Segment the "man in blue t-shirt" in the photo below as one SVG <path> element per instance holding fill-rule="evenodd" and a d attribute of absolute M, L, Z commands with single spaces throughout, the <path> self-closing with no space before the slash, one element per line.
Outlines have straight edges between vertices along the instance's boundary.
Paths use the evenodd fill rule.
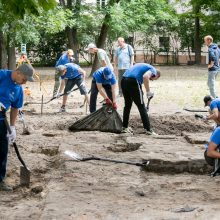
<path fill-rule="evenodd" d="M 64 91 L 63 102 L 61 107 L 60 112 L 64 112 L 66 111 L 65 106 L 66 108 L 67 97 L 70 92 L 75 85 L 77 85 L 80 91 L 81 95 L 85 95 L 85 98 L 88 104 L 89 104 L 89 98 L 87 90 L 85 85 L 86 73 L 79 65 L 73 63 L 69 63 L 64 65 L 59 65 L 57 68 L 58 71 L 61 76 L 62 80 L 67 80 L 66 85 Z M 59 90 L 58 93 L 57 97 L 59 97 L 59 96 L 62 91 L 64 87 L 64 85 L 61 85 Z"/>
<path fill-rule="evenodd" d="M 101 67 L 101 68 L 94 72 L 91 86 L 90 105 L 90 113 L 96 111 L 96 105 L 98 92 L 104 98 L 107 105 L 112 105 L 115 110 L 117 109 L 116 98 L 116 85 L 117 81 L 114 72 L 108 67 Z"/>
<path fill-rule="evenodd" d="M 210 141 L 208 145 L 207 144 L 207 149 L 205 151 L 204 155 L 206 160 L 209 165 L 214 166 L 214 159 L 220 159 L 220 152 L 219 154 L 218 150 L 220 146 L 220 127 L 217 127 L 212 134 L 210 138 Z"/>
<path fill-rule="evenodd" d="M 146 129 L 146 134 L 150 135 L 155 134 L 152 130 L 150 124 L 149 118 L 145 107 L 142 88 L 142 84 L 144 84 L 145 90 L 146 88 L 147 98 L 149 98 L 153 97 L 154 93 L 150 91 L 149 82 L 151 80 L 157 80 L 160 76 L 160 71 L 155 69 L 152 65 L 144 63 L 138 63 L 133 66 L 124 73 L 121 84 L 123 96 L 124 96 L 125 104 L 123 115 L 123 128 L 122 132 L 125 133 L 130 133 L 130 130 L 128 126 L 129 119 L 131 107 L 133 102 L 137 105 L 142 121 L 145 131 Z"/>
<path fill-rule="evenodd" d="M 8 143 L 14 142 L 16 138 L 16 133 L 15 124 L 18 113 L 18 109 L 23 106 L 23 90 L 21 85 L 26 83 L 28 81 L 34 81 L 33 75 L 34 71 L 33 67 L 29 64 L 21 64 L 15 71 L 9 70 L 0 70 L 0 190 L 9 191 L 13 189 L 5 184 L 4 180 L 6 173 L 7 158 L 8 150 Z M 6 112 L 11 107 L 10 116 L 10 123 L 11 135 L 7 130 L 5 122 Z"/>
<path fill-rule="evenodd" d="M 58 71 L 57 72 L 57 67 L 61 65 L 65 65 L 65 64 L 73 62 L 74 58 L 73 59 L 73 54 L 74 54 L 72 49 L 68 49 L 67 52 L 64 52 L 61 57 L 60 57 L 56 63 L 55 68 L 56 68 L 55 75 L 55 81 L 53 93 L 53 96 L 57 95 L 57 93 L 59 89 L 60 86 L 64 87 L 65 85 L 65 80 L 62 80 Z"/>
<path fill-rule="evenodd" d="M 204 116 L 203 119 L 206 120 L 213 120 L 215 121 L 217 126 L 220 126 L 220 98 L 215 98 L 215 99 L 211 96 L 208 95 L 204 97 L 204 100 L 205 106 L 209 106 L 210 109 L 209 113 L 211 114 L 208 116 Z"/>
<path fill-rule="evenodd" d="M 220 65 L 219 64 L 220 55 L 220 51 L 217 44 L 213 43 L 213 39 L 212 36 L 209 35 L 204 37 L 204 42 L 206 46 L 207 44 L 208 50 L 208 86 L 210 91 L 210 95 L 214 98 L 218 97 L 217 96 L 216 91 L 216 79 L 219 72 Z"/>

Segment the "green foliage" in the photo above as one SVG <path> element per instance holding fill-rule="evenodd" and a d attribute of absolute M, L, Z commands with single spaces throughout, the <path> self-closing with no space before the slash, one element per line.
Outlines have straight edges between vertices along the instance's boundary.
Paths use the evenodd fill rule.
<path fill-rule="evenodd" d="M 32 14 L 39 15 L 40 11 L 43 10 L 48 10 L 55 7 L 57 4 L 56 0 L 18 0 L 1 0 L 2 6 L 5 12 L 9 12 L 13 15 L 22 19 L 25 14 Z"/>

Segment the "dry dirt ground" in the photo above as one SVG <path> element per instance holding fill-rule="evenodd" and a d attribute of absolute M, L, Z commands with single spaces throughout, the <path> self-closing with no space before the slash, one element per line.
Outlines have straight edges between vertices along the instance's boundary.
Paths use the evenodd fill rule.
<path fill-rule="evenodd" d="M 18 119 L 17 128 L 17 142 L 24 159 L 31 171 L 31 183 L 30 188 L 19 187 L 19 163 L 12 148 L 10 150 L 8 164 L 7 182 L 14 186 L 14 191 L 9 193 L 0 192 L 0 219 L 9 220 L 15 219 L 50 220 L 122 220 L 126 219 L 133 220 L 158 220 L 201 219 L 218 220 L 220 215 L 219 177 L 211 178 L 208 174 L 211 169 L 203 160 L 204 145 L 208 140 L 211 133 L 212 123 L 206 124 L 200 120 L 196 120 L 193 114 L 182 110 L 185 106 L 203 109 L 202 97 L 208 93 L 206 83 L 206 69 L 202 67 L 161 67 L 162 75 L 160 80 L 151 84 L 152 90 L 155 91 L 155 96 L 150 106 L 150 118 L 154 129 L 160 136 L 155 138 L 146 136 L 143 132 L 142 126 L 138 112 L 134 105 L 131 116 L 131 125 L 135 132 L 133 136 L 121 134 L 103 133 L 98 131 L 90 132 L 86 131 L 73 133 L 68 131 L 68 127 L 86 114 L 86 107 L 79 108 L 83 101 L 83 97 L 76 91 L 69 96 L 67 109 L 67 113 L 58 113 L 61 103 L 60 99 L 45 105 L 41 116 L 41 105 L 30 105 L 25 107 L 25 120 L 31 130 L 31 135 L 22 135 L 22 123 Z M 150 160 L 150 165 L 145 169 L 129 165 L 95 161 L 85 162 L 75 162 L 64 155 L 64 150 L 72 150 L 84 156 L 93 155 L 111 158 L 135 161 Z M 27 84 L 31 87 L 31 100 L 39 102 L 43 93 L 45 101 L 50 99 L 53 86 L 53 68 L 37 69 L 42 76 L 42 83 Z M 119 112 L 122 116 L 123 98 L 118 98 Z M 220 85 L 218 81 L 218 89 Z"/>

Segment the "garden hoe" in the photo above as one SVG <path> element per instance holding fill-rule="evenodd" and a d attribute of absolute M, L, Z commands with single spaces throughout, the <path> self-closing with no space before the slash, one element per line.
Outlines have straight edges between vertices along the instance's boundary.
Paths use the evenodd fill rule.
<path fill-rule="evenodd" d="M 30 183 L 30 173 L 31 173 L 29 169 L 26 165 L 21 156 L 17 146 L 16 142 L 14 142 L 12 143 L 15 150 L 17 156 L 19 160 L 23 166 L 20 166 L 20 185 L 23 186 L 29 187 Z M 5 122 L 7 129 L 9 133 L 10 134 L 11 134 L 11 130 L 6 117 L 5 118 Z"/>
<path fill-rule="evenodd" d="M 127 161 L 111 159 L 107 158 L 103 158 L 94 156 L 86 157 L 82 157 L 78 154 L 75 152 L 67 150 L 67 151 L 64 152 L 64 154 L 76 161 L 88 161 L 92 160 L 101 161 L 105 161 L 115 163 L 122 163 L 126 164 L 133 165 L 141 167 L 145 167 L 149 165 L 150 161 L 146 161 L 142 163 L 136 162 Z"/>

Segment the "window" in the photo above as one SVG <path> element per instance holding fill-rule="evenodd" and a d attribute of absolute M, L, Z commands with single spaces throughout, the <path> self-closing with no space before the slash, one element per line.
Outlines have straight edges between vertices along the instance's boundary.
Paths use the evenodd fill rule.
<path fill-rule="evenodd" d="M 106 6 L 107 2 L 107 0 L 96 0 L 97 6 L 97 7 L 101 8 L 99 7 L 104 8 Z"/>

